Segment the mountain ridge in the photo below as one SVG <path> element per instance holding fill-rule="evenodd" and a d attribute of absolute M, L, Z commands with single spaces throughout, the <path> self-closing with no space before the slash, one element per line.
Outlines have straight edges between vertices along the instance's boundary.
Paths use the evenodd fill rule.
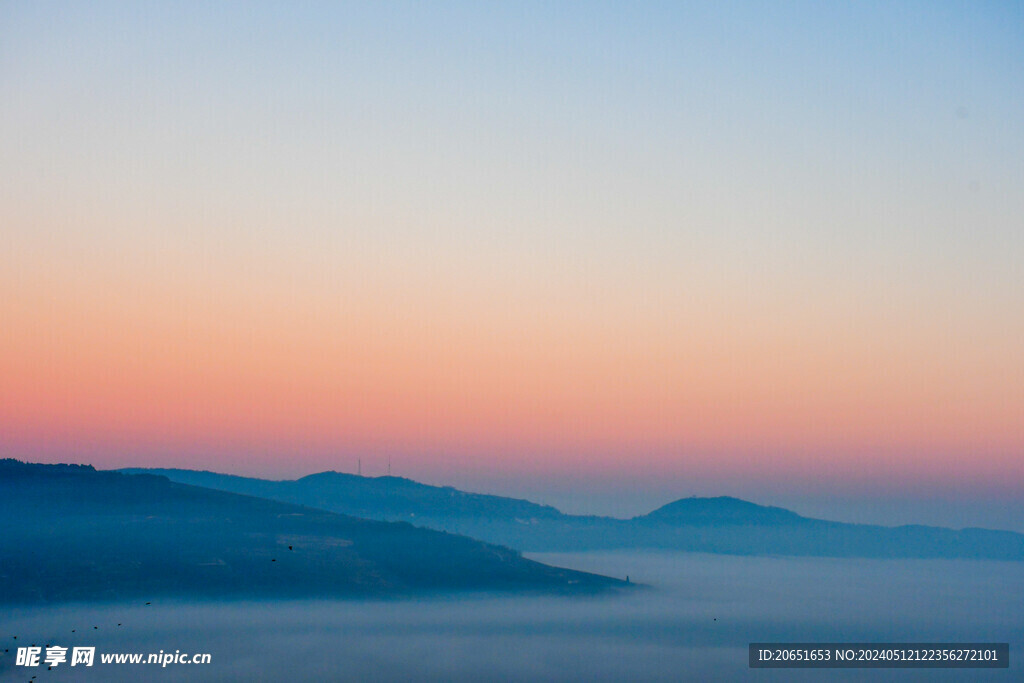
<path fill-rule="evenodd" d="M 744 555 L 781 555 L 847 557 L 967 558 L 1024 560 L 1024 533 L 976 528 L 954 529 L 922 525 L 887 526 L 855 524 L 804 517 L 787 509 L 762 505 L 727 496 L 679 498 L 647 514 L 627 519 L 563 514 L 553 507 L 522 500 L 472 493 L 405 480 L 411 486 L 391 487 L 392 479 L 340 473 L 319 473 L 298 479 L 275 481 L 185 470 L 133 468 L 125 471 L 162 473 L 206 486 L 251 493 L 369 518 L 408 521 L 423 527 L 457 533 L 530 552 L 565 552 L 627 548 L 670 549 Z"/>
<path fill-rule="evenodd" d="M 407 523 L 369 520 L 269 499 L 178 483 L 159 475 L 96 470 L 90 466 L 32 464 L 0 459 L 0 603 L 136 599 L 144 596 L 297 598 L 302 597 L 381 597 L 456 591 L 498 591 L 574 593 L 601 591 L 625 584 L 617 579 L 545 565 L 523 557 L 519 551 L 442 531 L 420 528 Z"/>

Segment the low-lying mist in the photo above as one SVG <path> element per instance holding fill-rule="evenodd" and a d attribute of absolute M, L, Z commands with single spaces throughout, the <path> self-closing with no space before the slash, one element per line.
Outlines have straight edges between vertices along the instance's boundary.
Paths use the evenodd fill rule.
<path fill-rule="evenodd" d="M 84 604 L 7 610 L 0 622 L 2 680 L 79 680 L 438 681 L 855 680 L 1010 680 L 1021 676 L 1020 658 L 1024 632 L 1024 566 L 1010 562 L 930 560 L 877 560 L 737 557 L 679 553 L 646 554 L 620 553 L 531 555 L 547 563 L 622 577 L 647 586 L 620 594 L 585 598 L 489 596 L 485 595 L 393 601 L 329 601 Z M 746 645 L 754 641 L 1011 642 L 1011 670 L 749 670 Z M 15 667 L 15 648 L 30 645 L 97 646 L 95 666 Z M 100 664 L 100 652 L 157 652 L 211 653 L 210 665 Z"/>

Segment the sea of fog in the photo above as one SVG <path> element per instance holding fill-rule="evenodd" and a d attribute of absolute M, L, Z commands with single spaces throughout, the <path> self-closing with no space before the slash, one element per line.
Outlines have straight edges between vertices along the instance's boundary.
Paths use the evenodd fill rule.
<path fill-rule="evenodd" d="M 620 552 L 530 555 L 547 563 L 624 577 L 650 588 L 604 597 L 480 596 L 392 601 L 322 601 L 125 604 L 5 609 L 0 617 L 4 653 L 0 654 L 0 680 L 34 680 L 279 681 L 345 680 L 362 681 L 755 681 L 1024 680 L 1024 566 L 1017 562 L 736 557 L 704 554 Z M 1010 670 L 749 670 L 746 646 L 753 641 L 1010 642 Z M 210 665 L 103 665 L 28 669 L 14 666 L 15 647 L 30 644 L 97 647 L 97 652 L 210 652 Z"/>

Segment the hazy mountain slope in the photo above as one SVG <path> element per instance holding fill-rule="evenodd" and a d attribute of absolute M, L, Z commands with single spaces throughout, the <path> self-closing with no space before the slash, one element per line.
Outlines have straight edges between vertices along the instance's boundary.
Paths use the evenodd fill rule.
<path fill-rule="evenodd" d="M 573 551 L 624 548 L 657 548 L 732 554 L 768 554 L 849 557 L 932 557 L 1024 560 L 1024 535 L 1012 532 L 977 529 L 956 530 L 915 525 L 895 527 L 851 524 L 806 518 L 783 508 L 764 506 L 730 497 L 680 499 L 643 516 L 627 520 L 593 516 L 568 516 L 550 507 L 502 497 L 463 493 L 447 487 L 435 487 L 393 477 L 369 477 L 327 472 L 292 481 L 270 481 L 188 470 L 127 470 L 163 474 L 174 480 L 264 496 L 376 519 L 407 520 L 419 525 L 465 535 L 527 551 Z"/>
<path fill-rule="evenodd" d="M 285 597 L 341 595 L 391 595 L 423 591 L 480 590 L 596 590 L 620 584 L 613 579 L 551 567 L 522 558 L 517 552 L 463 537 L 404 524 L 363 520 L 320 510 L 172 482 L 161 476 L 98 472 L 87 466 L 37 465 L 0 460 L 0 602 L 140 598 L 170 595 L 189 597 L 236 596 Z"/>
<path fill-rule="evenodd" d="M 367 477 L 330 471 L 311 475 L 292 481 L 273 481 L 193 470 L 127 468 L 118 471 L 125 473 L 146 473 L 165 476 L 173 481 L 268 498 L 336 511 L 363 518 L 410 520 L 417 517 L 452 518 L 463 517 L 497 519 L 557 518 L 563 515 L 555 508 L 513 498 L 463 492 L 453 488 L 432 486 L 399 477 Z"/>

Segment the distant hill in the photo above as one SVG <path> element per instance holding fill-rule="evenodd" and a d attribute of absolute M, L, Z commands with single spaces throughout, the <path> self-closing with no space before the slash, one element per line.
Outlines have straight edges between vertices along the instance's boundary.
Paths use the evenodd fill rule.
<path fill-rule="evenodd" d="M 0 459 L 0 599 L 1 603 L 107 599 L 149 599 L 159 597 L 262 597 L 389 596 L 431 591 L 492 590 L 577 592 L 600 590 L 623 584 L 615 579 L 552 567 L 522 558 L 518 552 L 461 536 L 415 527 L 410 524 L 364 520 L 321 510 L 173 482 L 164 476 L 98 471 L 83 465 L 40 465 Z"/>
<path fill-rule="evenodd" d="M 187 470 L 130 470 L 123 471 L 156 473 L 181 482 L 301 504 L 372 519 L 409 521 L 417 525 L 457 533 L 527 551 L 574 551 L 625 548 L 652 548 L 748 555 L 789 555 L 846 557 L 961 558 L 1024 560 L 1024 533 L 978 529 L 951 529 L 914 525 L 894 527 L 842 523 L 803 517 L 789 510 L 761 505 L 731 497 L 679 499 L 650 513 L 627 520 L 604 517 L 565 515 L 554 508 L 522 500 L 463 492 L 447 487 L 435 487 L 396 477 L 363 477 L 329 471 L 292 481 L 274 481 Z"/>
<path fill-rule="evenodd" d="M 806 519 L 791 511 L 776 507 L 763 506 L 732 497 L 697 498 L 693 497 L 678 500 L 661 507 L 641 518 L 644 522 L 658 522 L 672 524 L 695 525 L 772 525 L 797 524 Z"/>

